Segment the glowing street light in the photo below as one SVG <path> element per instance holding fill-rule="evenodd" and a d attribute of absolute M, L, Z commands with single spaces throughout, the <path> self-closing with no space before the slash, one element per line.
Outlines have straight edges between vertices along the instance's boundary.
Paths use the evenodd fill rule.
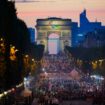
<path fill-rule="evenodd" d="M 0 39 L 2 42 L 3 40 L 3 38 Z"/>
<path fill-rule="evenodd" d="M 26 59 L 28 56 L 29 55 L 25 55 Z"/>
<path fill-rule="evenodd" d="M 7 95 L 7 92 L 4 92 L 4 95 Z"/>
<path fill-rule="evenodd" d="M 43 73 L 45 70 L 45 68 L 42 68 Z"/>
<path fill-rule="evenodd" d="M 32 59 L 33 62 L 36 60 Z"/>

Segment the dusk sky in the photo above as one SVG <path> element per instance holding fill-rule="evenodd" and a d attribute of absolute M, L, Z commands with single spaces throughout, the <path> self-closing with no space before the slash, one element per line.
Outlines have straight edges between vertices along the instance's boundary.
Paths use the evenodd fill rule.
<path fill-rule="evenodd" d="M 84 8 L 87 9 L 87 17 L 88 17 L 90 21 L 95 21 L 97 19 L 99 21 L 103 22 L 103 25 L 105 25 L 105 0 L 26 0 L 29 1 L 36 1 L 38 2 L 33 2 L 19 3 L 21 2 L 16 3 L 17 13 L 18 13 L 18 17 L 24 20 L 28 26 L 29 27 L 33 27 L 35 26 L 35 22 L 37 18 L 43 18 L 54 17 L 71 18 L 73 22 L 74 21 L 79 21 L 79 16 L 80 12 L 82 12 Z M 20 1 L 22 0 L 18 0 L 16 1 Z"/>

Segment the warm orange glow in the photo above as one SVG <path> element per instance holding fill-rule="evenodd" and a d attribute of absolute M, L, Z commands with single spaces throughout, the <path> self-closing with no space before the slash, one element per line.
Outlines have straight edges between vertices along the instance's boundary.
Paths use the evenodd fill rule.
<path fill-rule="evenodd" d="M 19 50 L 15 49 L 15 46 L 11 46 L 10 51 L 10 59 L 13 60 L 11 61 L 16 60 L 16 52 Z"/>
<path fill-rule="evenodd" d="M 97 68 L 97 61 L 93 62 L 92 63 L 92 68 L 95 69 Z"/>

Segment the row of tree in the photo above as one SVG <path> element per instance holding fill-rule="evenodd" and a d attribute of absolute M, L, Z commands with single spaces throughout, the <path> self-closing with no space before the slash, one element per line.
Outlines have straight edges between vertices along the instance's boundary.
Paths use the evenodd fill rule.
<path fill-rule="evenodd" d="M 40 48 L 40 45 L 36 45 L 36 46 L 37 47 L 32 49 L 30 41 L 30 36 L 29 32 L 25 23 L 17 17 L 17 13 L 15 7 L 15 3 L 7 0 L 0 0 L 0 38 L 3 39 L 4 42 L 5 52 L 1 57 L 5 58 L 4 59 L 5 68 L 4 69 L 4 73 L 1 77 L 0 75 L 0 91 L 3 91 L 8 89 L 23 81 L 22 72 L 24 68 L 24 66 L 23 59 L 24 55 L 28 54 L 37 59 L 40 60 L 42 56 L 43 52 L 43 47 Z M 11 46 L 15 46 L 16 50 L 17 48 L 16 56 L 16 60 L 12 61 L 11 61 L 10 57 L 11 53 L 10 55 Z M 35 54 L 31 54 L 34 50 Z M 4 61 L 0 61 L 2 64 L 3 62 Z M 1 68 L 1 72 L 3 69 L 4 68 Z M 42 51 L 40 54 L 40 50 Z"/>
<path fill-rule="evenodd" d="M 72 55 L 74 57 L 77 59 L 78 59 L 86 61 L 93 61 L 101 59 L 105 59 L 105 46 L 99 47 L 93 47 L 89 48 L 81 47 L 73 47 L 67 46 L 65 47 L 67 51 L 68 50 Z"/>
<path fill-rule="evenodd" d="M 105 76 L 105 49 L 104 45 L 103 47 L 95 47 L 89 48 L 79 47 L 75 48 L 77 47 L 74 48 L 69 46 L 66 46 L 65 49 L 65 51 L 67 51 L 69 56 L 71 57 L 69 58 L 74 58 L 75 63 L 76 65 L 80 64 L 80 69 L 84 71 L 83 72 L 87 73 L 100 74 L 104 76 Z M 78 62 L 79 60 L 79 64 Z"/>

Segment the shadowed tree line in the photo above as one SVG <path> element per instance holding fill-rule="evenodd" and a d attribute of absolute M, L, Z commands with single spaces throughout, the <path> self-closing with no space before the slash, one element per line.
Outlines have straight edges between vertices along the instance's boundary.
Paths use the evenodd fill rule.
<path fill-rule="evenodd" d="M 21 81 L 22 81 L 21 72 L 23 68 L 23 63 L 22 58 L 23 58 L 22 54 L 27 53 L 29 48 L 30 43 L 28 30 L 25 24 L 22 20 L 18 19 L 17 16 L 14 2 L 12 2 L 5 0 L 1 0 L 0 3 L 0 34 L 3 39 L 4 39 L 5 45 L 5 54 L 6 68 L 4 76 L 4 88 L 7 89 L 17 84 Z M 17 55 L 17 67 L 14 68 L 11 63 L 10 58 L 10 45 L 11 45 L 15 46 L 18 50 Z"/>
<path fill-rule="evenodd" d="M 72 47 L 66 46 L 65 48 L 71 53 L 74 58 L 79 59 L 85 61 L 93 61 L 101 59 L 105 59 L 105 46 L 101 47 L 93 47 L 89 48 L 81 47 Z"/>
<path fill-rule="evenodd" d="M 0 0 L 0 38 L 2 38 L 4 39 L 5 47 L 5 52 L 4 56 L 5 60 L 5 69 L 4 74 L 1 79 L 1 76 L 0 79 L 0 88 L 2 91 L 10 88 L 14 86 L 22 81 L 22 71 L 24 67 L 23 62 L 23 55 L 28 54 L 32 54 L 30 53 L 31 49 L 30 37 L 29 32 L 25 23 L 17 17 L 17 15 L 15 7 L 15 3 L 7 0 Z M 16 54 L 17 60 L 14 62 L 13 63 L 10 59 L 10 47 L 11 45 L 15 46 L 18 50 Z M 35 49 L 36 54 L 35 55 L 33 54 L 35 57 L 38 56 L 37 58 L 40 59 L 41 59 L 42 55 L 41 55 L 43 51 L 40 53 L 40 46 L 39 48 L 36 44 L 37 49 Z"/>
<path fill-rule="evenodd" d="M 70 55 L 70 57 L 73 57 L 77 63 L 77 60 L 81 60 L 82 61 L 82 65 L 81 70 L 82 68 L 83 72 L 87 72 L 85 73 L 89 72 L 95 74 L 93 73 L 98 74 L 100 74 L 105 76 L 105 46 L 99 47 L 93 47 L 89 48 L 81 47 L 74 48 L 69 46 L 67 46 L 65 47 L 66 51 L 68 51 Z M 94 63 L 96 67 L 94 69 L 92 62 Z M 100 61 L 101 60 L 103 61 Z"/>
<path fill-rule="evenodd" d="M 40 61 L 43 56 L 44 48 L 44 46 L 40 44 L 39 45 L 31 44 L 31 49 L 30 54 L 31 52 L 31 57 L 33 57 L 36 61 Z M 37 52 L 36 53 L 36 51 L 37 51 Z"/>
<path fill-rule="evenodd" d="M 41 72 L 40 71 L 42 60 L 44 49 L 44 45 L 39 44 L 37 45 L 33 43 L 31 43 L 30 48 L 30 50 L 29 55 L 25 55 L 24 59 L 24 63 L 25 67 L 24 65 L 23 75 L 27 77 L 29 74 L 30 74 L 35 77 L 37 75 Z"/>
<path fill-rule="evenodd" d="M 31 70 L 31 75 L 34 76 L 34 83 L 38 78 L 38 73 L 39 75 L 42 70 L 41 69 L 41 64 L 42 60 L 41 60 L 43 56 L 44 49 L 44 45 L 41 44 L 37 45 L 31 44 L 31 53 L 30 51 L 31 55 L 31 58 L 34 58 L 35 60 L 34 64 L 35 62 L 35 69 L 33 70 Z M 37 52 L 36 53 L 36 51 L 37 51 Z"/>

